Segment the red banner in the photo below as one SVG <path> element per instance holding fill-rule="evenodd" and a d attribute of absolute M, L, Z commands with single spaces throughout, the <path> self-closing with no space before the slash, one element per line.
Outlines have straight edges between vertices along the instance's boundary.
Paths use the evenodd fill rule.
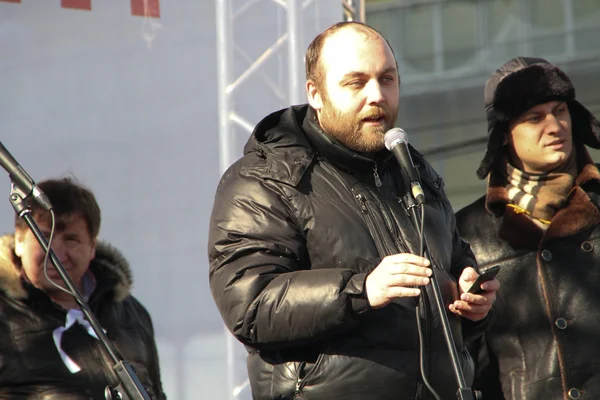
<path fill-rule="evenodd" d="M 61 7 L 64 8 L 75 9 L 86 10 L 90 10 L 91 12 L 91 0 L 61 0 Z"/>
<path fill-rule="evenodd" d="M 159 18 L 160 16 L 159 0 L 131 0 L 131 14 L 135 16 L 143 16 L 148 17 Z"/>
<path fill-rule="evenodd" d="M 131 0 L 131 15 L 138 16 L 156 18 L 160 18 L 160 7 L 159 0 Z M 92 0 L 61 0 L 61 8 L 85 10 L 91 11 L 92 7 Z M 21 0 L 0 0 L 0 2 L 13 3 L 21 3 Z"/>

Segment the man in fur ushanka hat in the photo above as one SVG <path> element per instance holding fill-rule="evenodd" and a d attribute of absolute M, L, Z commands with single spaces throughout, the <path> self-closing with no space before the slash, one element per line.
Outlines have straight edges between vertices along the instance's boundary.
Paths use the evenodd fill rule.
<path fill-rule="evenodd" d="M 498 276 L 502 289 L 498 292 L 495 322 L 489 331 L 473 346 L 472 353 L 477 362 L 477 375 L 474 387 L 482 390 L 484 399 L 600 399 L 600 241 L 600 174 L 585 146 L 600 148 L 600 123 L 576 98 L 572 81 L 560 68 L 541 58 L 520 57 L 508 61 L 491 75 L 485 87 L 485 107 L 488 124 L 488 148 L 477 172 L 478 178 L 488 180 L 487 194 L 457 213 L 459 233 L 471 246 L 482 269 L 497 264 L 503 266 Z"/>

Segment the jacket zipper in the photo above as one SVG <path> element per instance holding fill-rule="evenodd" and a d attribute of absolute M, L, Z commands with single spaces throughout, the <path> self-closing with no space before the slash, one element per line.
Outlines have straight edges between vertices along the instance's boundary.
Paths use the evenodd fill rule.
<path fill-rule="evenodd" d="M 410 253 L 410 252 L 406 245 L 400 241 L 400 233 L 398 228 L 399 224 L 396 224 L 391 216 L 393 214 L 388 205 L 385 204 L 377 195 L 373 195 L 373 197 L 377 203 L 378 206 L 381 211 L 381 214 L 391 235 L 393 243 L 396 245 L 397 249 L 394 250 L 392 254 L 396 253 L 397 251 L 406 253 Z M 408 217 L 409 216 L 407 212 L 403 206 L 403 209 Z M 407 224 L 411 224 L 410 218 Z"/>
<path fill-rule="evenodd" d="M 382 238 L 382 233 L 377 224 L 372 221 L 367 204 L 367 199 L 363 193 L 357 193 L 355 196 L 359 202 L 362 211 L 366 216 L 365 220 L 366 220 L 370 230 L 371 231 L 376 233 L 375 243 L 382 247 L 384 254 L 393 254 L 397 251 L 391 251 Z M 427 318 L 427 312 L 428 296 L 426 290 L 422 290 L 422 297 L 423 301 L 419 310 L 419 318 L 423 317 L 424 323 L 425 321 L 423 335 L 425 352 L 427 349 L 427 344 L 431 342 L 431 323 L 430 318 Z M 392 222 L 388 214 L 388 210 L 386 206 L 383 202 L 378 201 L 379 208 L 384 219 L 390 228 L 396 226 Z M 393 241 L 400 251 L 409 252 L 401 243 L 397 237 L 397 232 L 393 232 Z M 426 374 L 429 375 L 429 357 L 426 352 L 424 355 L 424 366 Z M 418 382 L 422 384 L 422 379 L 419 374 L 419 378 Z M 402 204 L 401 198 L 396 199 Z M 407 222 L 412 226 L 412 220 Z M 376 195 L 372 197 L 378 199 Z M 421 385 L 421 390 L 423 389 L 423 385 Z"/>
<path fill-rule="evenodd" d="M 301 379 L 298 375 L 295 387 L 295 391 L 292 399 L 298 399 L 300 395 L 301 385 Z"/>
<path fill-rule="evenodd" d="M 375 239 L 376 246 L 378 249 L 384 256 L 388 254 L 393 254 L 396 252 L 388 247 L 385 240 L 383 240 L 383 234 L 381 230 L 377 224 L 375 224 L 370 215 L 367 204 L 367 199 L 363 193 L 357 193 L 355 196 L 359 202 L 362 212 L 367 215 L 365 219 L 371 232 L 375 233 L 377 237 L 373 239 Z"/>
<path fill-rule="evenodd" d="M 376 163 L 375 163 L 373 167 L 373 174 L 376 187 L 378 187 L 378 188 L 382 186 L 382 182 L 379 175 L 378 171 L 378 167 Z"/>
<path fill-rule="evenodd" d="M 306 363 L 305 361 L 302 361 L 299 366 L 298 371 L 296 378 L 295 390 L 292 399 L 299 399 L 301 395 L 302 383 L 303 378 L 302 376 Z"/>
<path fill-rule="evenodd" d="M 374 239 L 377 249 L 384 254 L 393 254 L 396 252 L 390 250 L 382 239 L 380 229 L 372 221 L 367 204 L 367 200 L 363 193 L 356 193 L 355 188 L 348 188 L 354 195 L 363 214 L 366 214 L 366 221 L 370 231 L 378 236 Z M 420 312 L 425 318 L 422 318 L 426 321 L 424 336 L 426 343 L 430 342 L 430 333 L 431 329 L 429 320 L 426 316 L 428 312 L 424 309 Z M 298 399 L 301 395 L 302 379 L 299 373 L 296 381 L 295 392 L 292 399 Z M 377 163 L 373 166 L 373 174 L 376 186 L 380 187 L 382 183 L 378 173 Z M 330 168 L 330 172 L 337 176 L 342 184 L 347 187 L 344 181 L 334 168 Z M 409 220 L 409 223 L 412 227 L 412 221 L 410 221 L 410 215 L 405 207 L 402 207 Z M 401 249 L 399 239 L 393 238 L 393 242 L 397 244 L 398 248 Z M 427 300 L 426 292 L 423 292 L 424 304 L 427 304 Z M 425 357 L 425 367 L 428 371 L 429 364 Z M 420 387 L 422 392 L 423 387 L 422 380 L 419 376 Z M 401 198 L 397 197 L 397 201 L 404 206 Z M 386 218 L 384 210 L 382 208 L 382 215 Z M 416 396 L 421 396 L 418 392 Z M 389 221 L 389 217 L 385 220 Z M 393 223 L 391 226 L 395 226 Z"/>

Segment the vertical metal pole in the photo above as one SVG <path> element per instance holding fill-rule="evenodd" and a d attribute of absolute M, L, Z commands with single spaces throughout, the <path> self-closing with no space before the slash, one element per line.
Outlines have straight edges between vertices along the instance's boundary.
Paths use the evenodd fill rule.
<path fill-rule="evenodd" d="M 230 67 L 231 63 L 230 59 L 231 55 L 228 44 L 232 39 L 229 21 L 231 13 L 228 0 L 217 0 L 216 8 L 217 14 L 217 50 L 219 55 L 218 60 L 218 77 L 220 90 L 218 94 L 219 114 L 219 166 L 221 174 L 232 164 L 232 148 L 234 147 L 232 129 L 229 121 L 229 117 L 231 110 L 230 97 L 230 93 L 226 90 L 231 82 L 232 78 Z M 234 339 L 228 330 L 224 327 L 226 342 L 226 346 L 227 356 L 226 360 L 227 372 L 227 400 L 235 400 L 235 396 L 233 392 L 236 382 L 235 365 L 235 350 L 233 341 Z"/>
<path fill-rule="evenodd" d="M 299 30 L 298 21 L 299 15 L 298 4 L 298 0 L 288 0 L 287 5 L 288 42 L 288 62 L 289 96 L 290 104 L 294 105 L 302 103 L 300 92 L 300 83 L 299 62 L 300 56 L 299 43 Z"/>
<path fill-rule="evenodd" d="M 359 21 L 365 23 L 366 21 L 366 13 L 365 0 L 359 0 L 357 1 L 358 13 Z"/>
<path fill-rule="evenodd" d="M 366 13 L 365 0 L 342 0 L 342 7 L 344 15 L 344 20 L 349 21 L 366 22 Z"/>
<path fill-rule="evenodd" d="M 229 21 L 231 13 L 228 0 L 217 0 L 217 50 L 219 55 L 218 60 L 218 77 L 220 90 L 218 94 L 219 114 L 219 146 L 220 172 L 223 173 L 230 165 L 232 161 L 233 136 L 231 126 L 229 123 L 229 116 L 231 111 L 230 94 L 226 89 L 231 82 L 232 76 L 230 68 L 231 62 L 231 55 L 228 44 L 232 39 Z"/>

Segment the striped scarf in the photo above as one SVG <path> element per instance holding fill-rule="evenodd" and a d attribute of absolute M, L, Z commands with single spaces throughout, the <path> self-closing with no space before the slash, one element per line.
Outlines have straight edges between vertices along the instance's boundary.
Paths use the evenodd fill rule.
<path fill-rule="evenodd" d="M 544 224 L 549 224 L 556 212 L 566 205 L 569 193 L 574 188 L 577 171 L 577 164 L 574 150 L 567 161 L 561 166 L 552 172 L 544 174 L 531 174 L 518 169 L 511 165 L 506 158 L 504 162 L 505 170 L 501 171 L 506 181 L 506 188 L 509 200 L 513 203 L 516 210 L 524 213 Z"/>

